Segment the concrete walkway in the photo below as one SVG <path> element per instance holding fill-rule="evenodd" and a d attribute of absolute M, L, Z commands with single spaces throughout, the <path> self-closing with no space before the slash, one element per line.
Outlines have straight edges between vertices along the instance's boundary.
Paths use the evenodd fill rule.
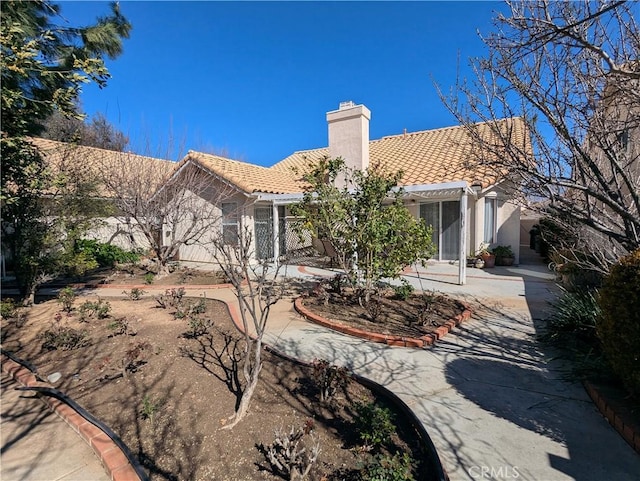
<path fill-rule="evenodd" d="M 109 481 L 110 479 L 90 447 L 60 418 L 48 409 L 47 405 L 33 393 L 15 391 L 19 384 L 3 372 L 1 379 L 2 400 L 1 405 L 1 449 L 0 478 L 4 481 Z"/>
<path fill-rule="evenodd" d="M 423 271 L 407 273 L 407 279 L 419 288 L 450 293 L 465 299 L 476 308 L 474 317 L 428 349 L 393 348 L 342 335 L 304 321 L 293 311 L 291 299 L 281 301 L 273 308 L 266 340 L 272 346 L 286 354 L 307 361 L 324 358 L 380 383 L 395 393 L 411 407 L 426 427 L 452 480 L 498 479 L 544 481 L 581 480 L 640 480 L 640 458 L 608 424 L 595 408 L 580 384 L 566 381 L 566 366 L 543 351 L 535 336 L 544 312 L 554 295 L 553 275 L 542 265 L 525 265 L 513 268 L 469 269 L 466 286 L 457 286 L 457 265 L 436 264 Z M 288 267 L 286 274 L 301 281 L 331 276 L 333 272 L 316 268 L 302 268 Z M 236 299 L 229 289 L 192 289 L 188 293 L 223 300 L 233 305 Z M 86 295 L 121 296 L 122 288 L 87 291 Z M 164 289 L 144 286 L 150 296 Z"/>

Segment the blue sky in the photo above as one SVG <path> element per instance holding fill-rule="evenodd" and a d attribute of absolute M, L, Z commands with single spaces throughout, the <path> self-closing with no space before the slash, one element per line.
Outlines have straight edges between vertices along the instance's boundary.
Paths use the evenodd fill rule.
<path fill-rule="evenodd" d="M 261 165 L 271 165 L 295 151 L 327 146 L 326 112 L 337 109 L 340 102 L 349 100 L 366 105 L 372 112 L 370 138 L 448 126 L 456 121 L 440 102 L 433 81 L 448 89 L 455 85 L 458 69 L 462 77 L 468 76 L 468 57 L 484 56 L 485 49 L 476 32 L 489 33 L 494 12 L 505 5 L 495 2 L 199 2 L 120 1 L 121 10 L 132 24 L 131 38 L 125 41 L 123 55 L 107 63 L 113 77 L 105 89 L 85 85 L 81 100 L 84 111 L 91 115 L 99 111 L 131 138 L 131 151 L 175 159 L 189 149 L 217 153 Z M 63 16 L 72 26 L 86 25 L 108 12 L 107 2 L 59 2 Z"/>

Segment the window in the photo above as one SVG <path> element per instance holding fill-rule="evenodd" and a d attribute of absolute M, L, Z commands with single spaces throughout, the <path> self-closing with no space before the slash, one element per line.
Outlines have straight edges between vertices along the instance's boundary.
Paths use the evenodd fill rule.
<path fill-rule="evenodd" d="M 628 129 L 624 129 L 624 130 L 618 133 L 617 136 L 617 141 L 619 146 L 622 151 L 626 151 L 628 150 L 629 142 L 629 131 Z"/>
<path fill-rule="evenodd" d="M 425 224 L 432 229 L 432 241 L 436 248 L 435 258 L 439 259 L 440 245 L 440 202 L 433 202 L 431 203 L 425 203 L 420 205 L 420 217 L 425 220 Z"/>
<path fill-rule="evenodd" d="M 238 219 L 238 206 L 236 202 L 230 203 L 222 203 L 222 235 L 224 244 L 229 245 L 238 245 L 239 226 Z"/>
<path fill-rule="evenodd" d="M 484 242 L 488 243 L 492 243 L 496 242 L 496 234 L 497 200 L 490 198 L 485 198 L 484 223 Z"/>

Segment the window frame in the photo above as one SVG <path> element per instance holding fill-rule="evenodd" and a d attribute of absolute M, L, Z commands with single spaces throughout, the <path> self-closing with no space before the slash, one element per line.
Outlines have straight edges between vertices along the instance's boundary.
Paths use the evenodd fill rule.
<path fill-rule="evenodd" d="M 483 237 L 483 242 L 490 244 L 497 243 L 497 225 L 498 203 L 498 199 L 494 197 L 484 197 L 484 214 Z M 491 212 L 491 225 L 492 226 L 488 226 L 487 213 L 490 208 Z M 488 228 L 490 227 L 490 234 Z"/>
<path fill-rule="evenodd" d="M 239 237 L 240 222 L 238 208 L 238 202 L 221 202 L 221 215 L 222 219 L 221 228 L 221 233 L 224 246 L 225 245 L 237 246 L 239 243 L 238 235 Z M 233 240 L 230 239 L 231 229 L 233 226 Z M 228 206 L 232 206 L 230 211 L 228 210 Z"/>

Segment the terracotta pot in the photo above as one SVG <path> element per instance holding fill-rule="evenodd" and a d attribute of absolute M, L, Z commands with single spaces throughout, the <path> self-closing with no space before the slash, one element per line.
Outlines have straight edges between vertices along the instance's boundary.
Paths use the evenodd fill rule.
<path fill-rule="evenodd" d="M 485 263 L 484 268 L 491 268 L 495 267 L 495 262 L 496 258 L 495 255 L 489 254 L 483 254 L 482 257 Z"/>

